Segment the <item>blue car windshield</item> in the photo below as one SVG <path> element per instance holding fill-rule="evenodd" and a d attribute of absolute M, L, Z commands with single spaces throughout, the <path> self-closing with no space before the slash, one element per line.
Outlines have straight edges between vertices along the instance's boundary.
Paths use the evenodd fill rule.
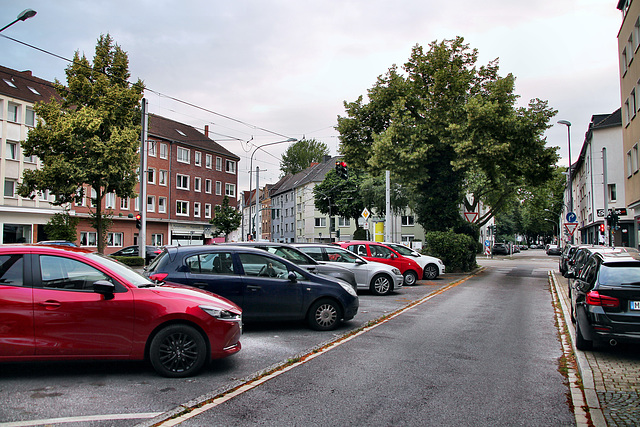
<path fill-rule="evenodd" d="M 629 264 L 625 263 L 619 263 L 614 265 L 603 265 L 600 269 L 598 281 L 601 285 L 611 286 L 630 285 L 635 285 L 640 286 L 640 263 L 633 263 Z"/>

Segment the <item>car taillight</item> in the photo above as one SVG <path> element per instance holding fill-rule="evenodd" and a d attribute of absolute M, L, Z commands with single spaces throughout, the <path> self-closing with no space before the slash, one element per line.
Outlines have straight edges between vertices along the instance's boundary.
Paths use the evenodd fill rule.
<path fill-rule="evenodd" d="M 620 306 L 620 302 L 617 298 L 603 295 L 599 294 L 600 293 L 596 291 L 592 291 L 586 294 L 586 303 L 589 305 L 607 307 L 612 308 L 616 308 Z"/>
<path fill-rule="evenodd" d="M 151 274 L 149 277 L 150 280 L 158 282 L 163 282 L 164 280 L 168 275 L 168 273 L 154 273 L 156 274 Z"/>

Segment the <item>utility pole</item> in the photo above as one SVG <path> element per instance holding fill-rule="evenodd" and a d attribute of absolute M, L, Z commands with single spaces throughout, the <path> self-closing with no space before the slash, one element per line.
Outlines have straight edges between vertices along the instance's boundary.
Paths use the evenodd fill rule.
<path fill-rule="evenodd" d="M 141 137 L 140 160 L 140 196 L 139 204 L 141 219 L 141 226 L 139 230 L 138 240 L 139 256 L 146 259 L 146 220 L 147 216 L 146 207 L 147 192 L 148 168 L 147 161 L 148 117 L 148 102 L 145 97 L 142 100 L 142 126 Z"/>

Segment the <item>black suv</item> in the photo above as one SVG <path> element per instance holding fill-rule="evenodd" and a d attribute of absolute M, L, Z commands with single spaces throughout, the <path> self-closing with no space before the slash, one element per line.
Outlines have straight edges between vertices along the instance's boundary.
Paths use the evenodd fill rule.
<path fill-rule="evenodd" d="M 571 284 L 571 317 L 576 329 L 576 347 L 580 350 L 590 350 L 595 343 L 606 342 L 614 346 L 619 342 L 631 342 L 640 343 L 640 255 L 634 251 L 623 250 L 612 252 L 594 252 L 589 258 L 580 274 Z"/>

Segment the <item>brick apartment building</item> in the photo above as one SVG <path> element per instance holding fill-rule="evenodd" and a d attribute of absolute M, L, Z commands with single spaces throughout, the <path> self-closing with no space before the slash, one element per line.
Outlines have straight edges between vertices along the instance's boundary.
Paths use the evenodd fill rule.
<path fill-rule="evenodd" d="M 210 223 L 215 205 L 221 204 L 226 194 L 232 202 L 237 198 L 237 165 L 240 158 L 209 138 L 207 128 L 203 133 L 191 126 L 156 115 L 149 115 L 147 200 L 141 208 L 139 198 L 128 199 L 109 194 L 104 198 L 103 207 L 112 212 L 113 222 L 108 234 L 106 253 L 111 253 L 125 246 L 137 244 L 138 232 L 134 215 L 144 208 L 147 213 L 147 244 L 159 245 L 174 244 L 200 244 L 213 242 Z M 38 195 L 34 200 L 19 197 L 15 191 L 25 168 L 35 168 L 41 166 L 38 158 L 24 158 L 18 141 L 26 139 L 28 131 L 36 122 L 32 107 L 36 101 L 47 101 L 56 94 L 50 82 L 34 77 L 30 71 L 20 72 L 0 66 L 0 111 L 2 122 L 0 161 L 0 179 L 4 184 L 4 191 L 0 201 L 0 226 L 2 230 L 0 243 L 35 242 L 47 239 L 43 226 L 54 213 L 63 210 L 52 204 L 53 198 L 47 194 Z M 76 244 L 94 249 L 97 244 L 97 233 L 89 224 L 92 189 L 85 187 L 83 200 L 70 206 L 70 214 L 80 218 Z"/>

